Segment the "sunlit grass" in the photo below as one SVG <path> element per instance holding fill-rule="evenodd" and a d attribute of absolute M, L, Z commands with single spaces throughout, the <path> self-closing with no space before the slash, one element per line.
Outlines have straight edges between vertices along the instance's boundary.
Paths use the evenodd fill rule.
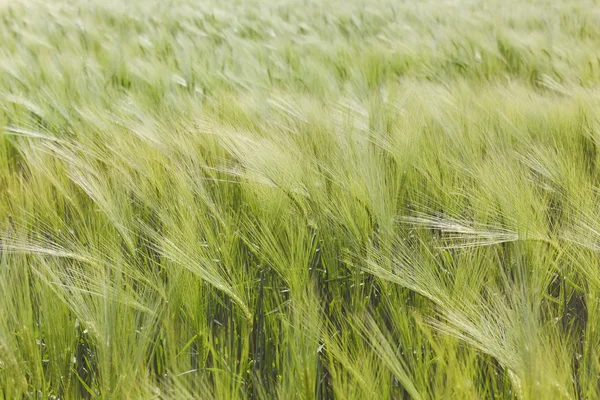
<path fill-rule="evenodd" d="M 197 399 L 588 399 L 600 397 L 600 238 L 599 155 L 600 12 L 592 2 L 444 1 L 169 1 L 0 1 L 0 398 Z"/>

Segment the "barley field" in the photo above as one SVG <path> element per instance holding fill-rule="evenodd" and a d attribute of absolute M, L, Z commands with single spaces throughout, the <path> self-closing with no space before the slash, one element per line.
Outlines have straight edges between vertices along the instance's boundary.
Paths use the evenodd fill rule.
<path fill-rule="evenodd" d="M 0 0 L 0 399 L 316 399 L 600 399 L 600 4 L 590 0 L 44 0 Z"/>

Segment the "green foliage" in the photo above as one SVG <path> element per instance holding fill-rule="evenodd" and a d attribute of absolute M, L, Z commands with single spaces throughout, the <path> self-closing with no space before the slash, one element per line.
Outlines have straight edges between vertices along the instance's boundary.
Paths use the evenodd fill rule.
<path fill-rule="evenodd" d="M 17 0 L 0 4 L 0 398 L 83 399 L 582 399 L 600 398 L 600 263 L 599 132 L 600 34 L 597 8 L 585 0 L 543 3 L 508 1 L 230 1 L 109 1 Z"/>

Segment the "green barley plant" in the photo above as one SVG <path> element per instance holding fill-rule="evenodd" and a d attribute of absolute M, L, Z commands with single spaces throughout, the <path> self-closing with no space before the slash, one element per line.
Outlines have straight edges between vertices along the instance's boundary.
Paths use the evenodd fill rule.
<path fill-rule="evenodd" d="M 600 393 L 600 10 L 593 0 L 522 1 L 476 0 L 265 0 L 131 0 L 0 0 L 0 399 L 597 399 Z"/>

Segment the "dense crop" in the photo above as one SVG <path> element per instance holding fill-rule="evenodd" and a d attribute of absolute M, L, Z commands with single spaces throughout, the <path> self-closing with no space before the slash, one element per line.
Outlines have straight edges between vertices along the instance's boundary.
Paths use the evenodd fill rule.
<path fill-rule="evenodd" d="M 407 399 L 587 399 L 600 398 L 600 8 L 586 0 L 535 1 L 205 0 L 6 0 L 0 3 L 0 398 L 73 399 Z"/>

